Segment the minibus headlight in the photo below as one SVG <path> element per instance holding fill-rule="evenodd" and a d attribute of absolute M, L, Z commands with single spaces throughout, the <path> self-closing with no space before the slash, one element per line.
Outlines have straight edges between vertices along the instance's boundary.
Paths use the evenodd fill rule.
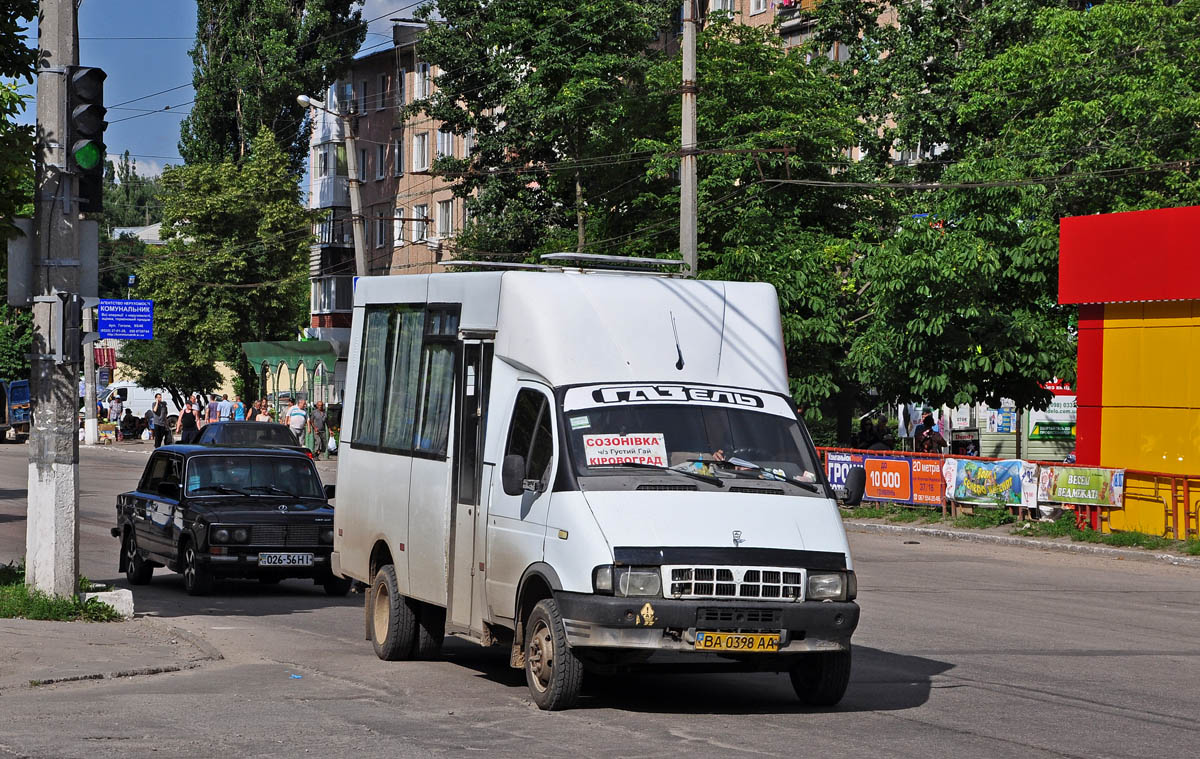
<path fill-rule="evenodd" d="M 661 592 L 661 574 L 658 567 L 620 567 L 616 573 L 617 595 L 622 596 L 659 596 Z"/>
<path fill-rule="evenodd" d="M 807 582 L 807 600 L 819 601 L 824 600 L 834 600 L 841 601 L 847 599 L 848 584 L 844 573 L 810 573 Z"/>
<path fill-rule="evenodd" d="M 636 597 L 643 596 L 661 596 L 661 576 L 659 567 L 633 567 L 606 565 L 600 565 L 593 570 L 593 590 L 597 594 Z"/>

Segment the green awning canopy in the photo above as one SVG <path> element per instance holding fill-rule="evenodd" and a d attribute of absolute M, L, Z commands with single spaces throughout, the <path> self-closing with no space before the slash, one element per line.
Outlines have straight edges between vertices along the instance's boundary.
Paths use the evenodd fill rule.
<path fill-rule="evenodd" d="M 314 340 L 310 341 L 281 341 L 247 342 L 242 344 L 243 351 L 256 374 L 260 374 L 264 363 L 271 373 L 276 373 L 281 365 L 286 365 L 292 373 L 296 372 L 300 365 L 304 365 L 310 375 L 314 374 L 318 365 L 324 364 L 325 372 L 332 377 L 334 371 L 337 354 L 332 344 L 326 341 Z"/>

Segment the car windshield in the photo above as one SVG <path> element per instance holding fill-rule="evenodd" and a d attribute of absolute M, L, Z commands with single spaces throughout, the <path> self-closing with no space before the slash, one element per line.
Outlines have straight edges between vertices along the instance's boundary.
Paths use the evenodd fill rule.
<path fill-rule="evenodd" d="M 225 444 L 242 445 L 279 445 L 296 446 L 298 443 L 292 432 L 285 426 L 280 424 L 263 424 L 244 422 L 228 422 L 214 429 L 213 439 L 204 438 L 204 442 L 217 442 Z"/>
<path fill-rule="evenodd" d="M 759 479 L 794 485 L 796 494 L 820 493 L 818 467 L 796 419 L 764 411 L 684 403 L 665 405 L 619 405 L 571 410 L 564 412 L 570 456 L 578 476 L 612 475 L 614 471 L 637 476 L 656 473 L 654 469 L 670 469 L 701 477 L 722 486 L 735 479 Z"/>
<path fill-rule="evenodd" d="M 228 454 L 195 456 L 188 461 L 186 479 L 186 495 L 193 496 L 240 494 L 316 498 L 323 497 L 321 484 L 314 468 L 307 459 L 284 456 Z"/>

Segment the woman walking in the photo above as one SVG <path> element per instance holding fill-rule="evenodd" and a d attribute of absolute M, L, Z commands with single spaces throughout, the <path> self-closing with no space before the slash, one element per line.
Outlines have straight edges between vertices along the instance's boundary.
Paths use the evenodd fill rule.
<path fill-rule="evenodd" d="M 180 437 L 181 444 L 189 444 L 193 443 L 197 436 L 199 427 L 199 414 L 197 410 L 191 402 L 187 402 L 179 416 L 176 426 L 176 432 Z"/>

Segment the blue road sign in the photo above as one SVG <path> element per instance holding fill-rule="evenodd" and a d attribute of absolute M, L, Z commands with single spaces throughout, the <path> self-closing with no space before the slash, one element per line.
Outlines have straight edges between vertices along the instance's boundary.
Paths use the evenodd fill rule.
<path fill-rule="evenodd" d="M 98 329 L 100 337 L 104 339 L 135 339 L 148 340 L 153 339 L 153 300 L 135 300 L 101 299 L 98 305 Z"/>
<path fill-rule="evenodd" d="M 136 282 L 136 275 L 130 274 L 127 281 L 128 286 L 133 286 Z"/>

